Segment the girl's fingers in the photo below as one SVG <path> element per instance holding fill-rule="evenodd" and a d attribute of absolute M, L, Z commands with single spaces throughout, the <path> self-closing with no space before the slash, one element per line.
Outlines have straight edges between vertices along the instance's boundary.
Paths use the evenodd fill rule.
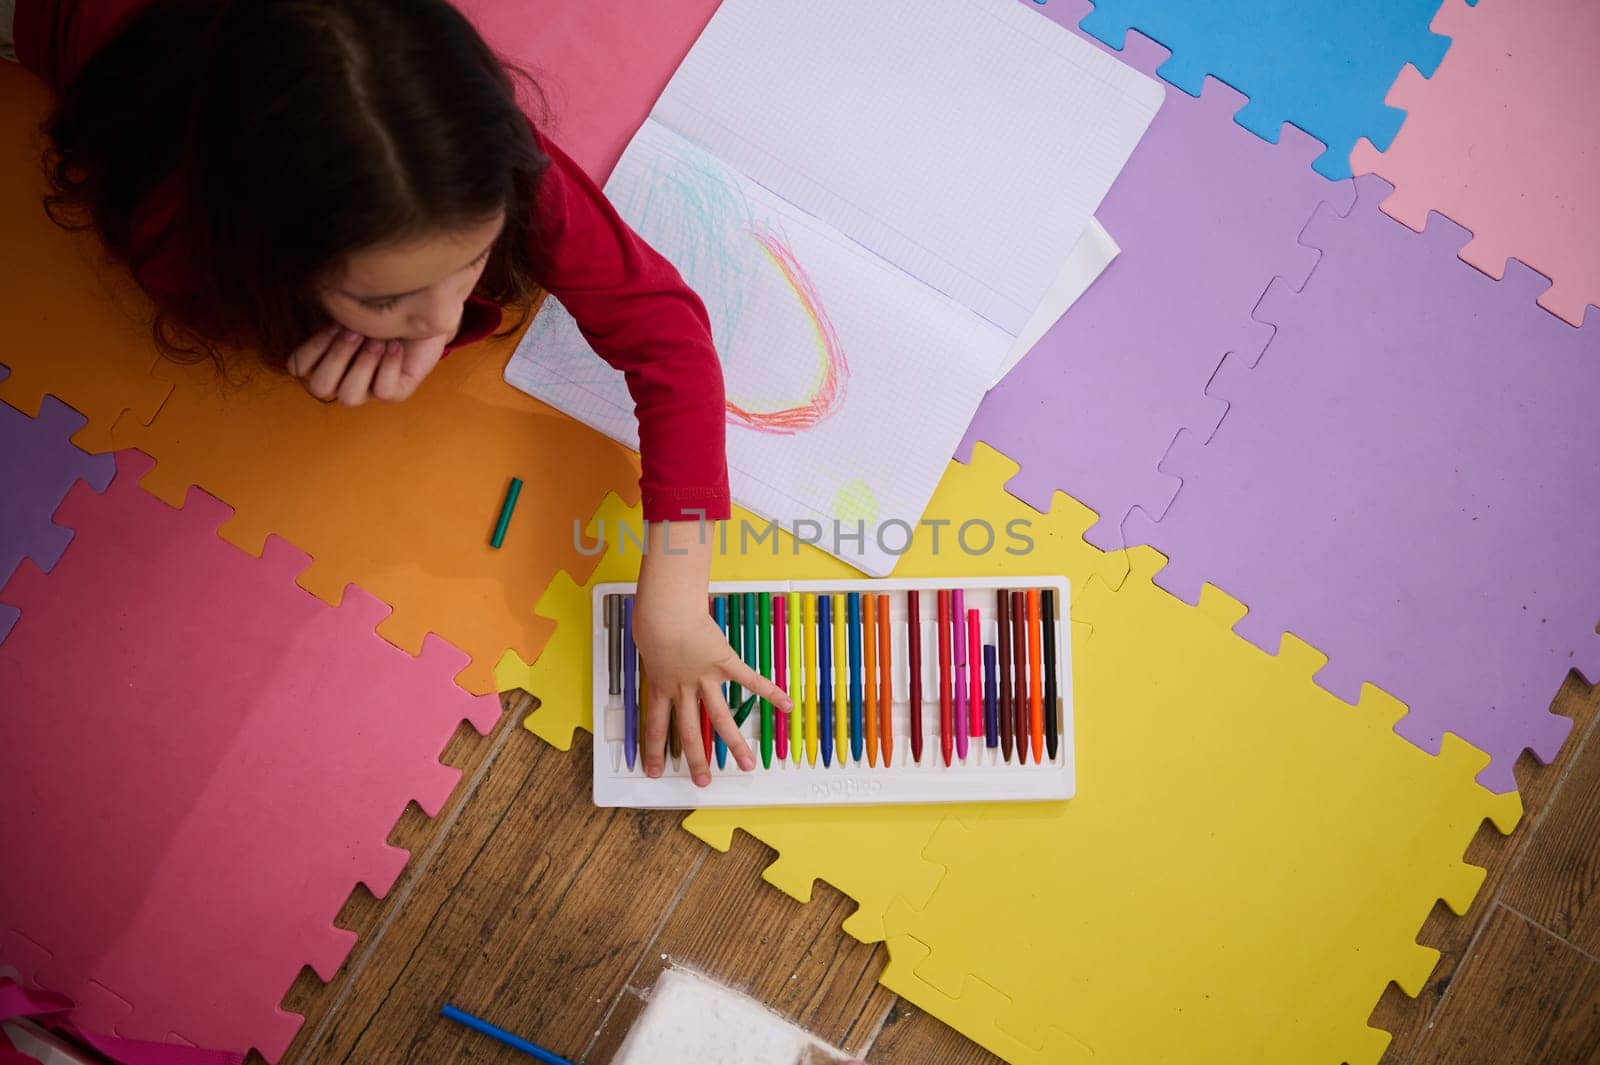
<path fill-rule="evenodd" d="M 391 340 L 385 345 L 380 358 L 372 391 L 374 396 L 380 400 L 393 402 L 406 398 L 412 389 L 407 387 L 403 380 L 403 364 L 402 347 L 400 342 Z"/>
<path fill-rule="evenodd" d="M 707 786 L 710 781 L 710 773 L 699 732 L 699 701 L 695 688 L 686 685 L 679 691 L 675 717 L 682 749 L 688 764 L 692 779 L 696 786 Z"/>
<path fill-rule="evenodd" d="M 670 724 L 671 710 L 670 697 L 663 691 L 652 683 L 649 694 L 643 743 L 644 765 L 647 776 L 658 777 L 663 773 L 667 730 Z"/>
<path fill-rule="evenodd" d="M 742 770 L 753 770 L 755 766 L 755 757 L 732 715 L 717 683 L 710 680 L 701 680 L 701 696 L 714 730 L 723 740 Z"/>
<path fill-rule="evenodd" d="M 789 695 L 772 680 L 763 676 L 743 662 L 734 659 L 725 663 L 724 667 L 729 679 L 738 683 L 749 693 L 765 698 L 778 709 L 787 712 L 792 709 L 792 701 Z"/>
<path fill-rule="evenodd" d="M 319 399 L 330 400 L 334 398 L 339 384 L 354 354 L 365 338 L 347 329 L 338 335 L 312 370 L 307 383 L 309 391 Z"/>
<path fill-rule="evenodd" d="M 369 398 L 373 380 L 386 342 L 368 339 L 351 363 L 339 386 L 337 396 L 339 402 L 347 406 L 355 406 L 363 403 Z"/>
<path fill-rule="evenodd" d="M 291 375 L 297 377 L 305 377 L 329 347 L 341 327 L 336 323 L 329 323 L 310 337 L 290 354 L 285 367 Z"/>

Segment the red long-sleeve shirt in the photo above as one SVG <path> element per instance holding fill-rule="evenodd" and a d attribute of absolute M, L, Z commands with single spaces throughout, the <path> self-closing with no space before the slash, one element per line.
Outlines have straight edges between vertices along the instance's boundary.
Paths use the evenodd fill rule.
<path fill-rule="evenodd" d="M 671 264 L 624 223 L 596 183 L 555 144 L 535 130 L 539 146 L 551 159 L 537 191 L 540 285 L 566 307 L 599 357 L 624 374 L 638 417 L 642 473 L 640 482 L 644 517 L 650 521 L 721 519 L 731 516 L 725 445 L 726 423 L 724 384 L 704 305 Z M 18 59 L 59 92 L 124 18 L 149 0 L 18 0 L 13 29 Z M 501 325 L 501 308 L 475 295 L 469 299 L 451 349 L 481 340 Z"/>

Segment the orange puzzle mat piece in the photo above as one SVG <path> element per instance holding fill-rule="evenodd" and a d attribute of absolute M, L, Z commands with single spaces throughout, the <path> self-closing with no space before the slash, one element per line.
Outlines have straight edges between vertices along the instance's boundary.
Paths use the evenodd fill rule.
<path fill-rule="evenodd" d="M 219 530 L 225 539 L 256 555 L 273 532 L 315 559 L 298 582 L 329 603 L 337 603 L 346 584 L 355 583 L 393 608 L 378 634 L 415 655 L 430 630 L 472 657 L 457 681 L 476 695 L 494 690 L 493 667 L 508 648 L 532 661 L 554 627 L 532 608 L 559 571 L 586 574 L 598 559 L 578 551 L 573 522 L 585 523 L 609 491 L 625 485 L 631 501 L 637 498 L 638 457 L 619 445 L 504 383 L 501 375 L 516 338 L 481 343 L 449 355 L 414 397 L 402 403 L 349 408 L 317 402 L 300 383 L 262 370 L 244 384 L 226 384 L 209 364 L 186 366 L 158 359 L 148 330 L 149 307 L 116 268 L 102 262 L 88 235 L 63 233 L 43 215 L 38 128 L 49 96 L 26 71 L 0 68 L 0 96 L 19 104 L 0 115 L 0 228 L 9 235 L 6 258 L 27 267 L 0 287 L 0 313 L 12 340 L 0 357 L 14 372 L 0 387 L 0 398 L 31 412 L 47 391 L 83 413 L 90 422 L 74 439 L 89 451 L 136 447 L 157 459 L 143 485 L 176 506 L 192 483 L 232 506 L 236 514 Z M 488 544 L 511 477 L 525 484 L 502 549 Z"/>

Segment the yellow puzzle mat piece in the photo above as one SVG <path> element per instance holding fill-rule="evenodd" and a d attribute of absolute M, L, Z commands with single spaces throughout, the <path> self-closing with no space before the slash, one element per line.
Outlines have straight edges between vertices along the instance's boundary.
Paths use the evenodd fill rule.
<path fill-rule="evenodd" d="M 1244 609 L 1209 587 L 1198 609 L 1169 596 L 1149 581 L 1163 560 L 1147 548 L 1128 554 L 1132 569 L 1119 592 L 1107 590 L 1120 566 L 1080 540 L 1094 515 L 1061 496 L 1048 516 L 1034 513 L 1002 490 L 1016 465 L 980 445 L 970 466 L 953 463 L 929 510 L 930 517 L 1032 520 L 1038 550 L 1020 559 L 912 552 L 901 564 L 906 575 L 1014 572 L 1064 573 L 1072 580 L 1078 797 L 1064 804 L 946 806 L 929 809 L 697 811 L 684 821 L 691 832 L 724 849 L 738 827 L 775 847 L 781 855 L 767 879 L 800 898 L 821 878 L 862 903 L 846 930 L 863 939 L 887 938 L 892 958 L 882 982 L 1011 1062 L 1199 1063 L 1377 1062 L 1389 1037 L 1365 1022 L 1390 979 L 1415 995 L 1437 958 L 1413 938 L 1437 898 L 1463 913 L 1484 876 L 1460 857 L 1486 816 L 1508 833 L 1521 815 L 1517 795 L 1493 795 L 1473 782 L 1486 757 L 1452 737 L 1435 758 L 1392 733 L 1404 706 L 1377 692 L 1351 707 L 1311 682 L 1323 658 L 1291 637 L 1277 657 L 1263 654 L 1229 631 Z M 528 678 L 536 691 L 546 674 L 585 674 L 586 648 L 575 646 Z M 587 640 L 588 604 L 578 596 L 560 626 Z M 587 690 L 573 678 L 562 691 L 580 713 L 589 706 Z M 785 571 L 748 560 L 724 571 L 742 577 Z"/>
<path fill-rule="evenodd" d="M 353 582 L 392 607 L 377 633 L 414 655 L 430 630 L 473 659 L 457 680 L 476 695 L 494 691 L 493 666 L 509 648 L 528 659 L 537 655 L 551 628 L 528 609 L 559 572 L 592 564 L 577 550 L 575 531 L 614 485 L 638 493 L 636 455 L 506 384 L 501 375 L 515 340 L 484 342 L 449 355 L 411 400 L 352 408 L 320 403 L 297 381 L 260 371 L 246 384 L 223 383 L 210 363 L 188 366 L 158 360 L 148 330 L 149 307 L 123 273 L 96 261 L 93 237 L 67 234 L 48 221 L 39 204 L 45 188 L 32 129 L 43 116 L 48 96 L 25 71 L 0 68 L 0 94 L 21 104 L 0 118 L 0 230 L 8 234 L 7 258 L 30 266 L 0 289 L 0 317 L 13 331 L 1 358 L 14 372 L 0 387 L 0 398 L 32 412 L 48 391 L 90 418 L 75 440 L 88 450 L 138 447 L 158 461 L 142 485 L 176 507 L 195 484 L 235 509 L 219 534 L 245 551 L 260 554 L 267 534 L 277 534 L 314 558 L 297 582 L 333 605 Z M 502 549 L 491 548 L 490 535 L 511 477 L 525 482 Z"/>

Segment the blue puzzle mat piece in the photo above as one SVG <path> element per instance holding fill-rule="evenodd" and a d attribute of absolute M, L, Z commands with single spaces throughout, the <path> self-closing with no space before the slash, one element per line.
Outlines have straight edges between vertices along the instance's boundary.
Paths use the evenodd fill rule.
<path fill-rule="evenodd" d="M 1388 91 L 1408 62 L 1430 77 L 1449 47 L 1449 39 L 1428 29 L 1441 0 L 1144 0 L 1092 0 L 1095 9 L 1081 21 L 1080 28 L 1119 50 L 1130 28 L 1154 39 L 1173 53 L 1158 72 L 1165 81 L 1197 97 L 1208 74 L 1247 95 L 1249 102 L 1234 118 L 1240 125 L 1275 144 L 1283 122 L 1289 122 L 1321 141 L 1327 149 L 1312 166 L 1330 180 L 1350 177 L 1349 153 L 1362 136 L 1381 151 L 1387 148 L 1403 122 L 1404 113 L 1383 103 Z"/>

